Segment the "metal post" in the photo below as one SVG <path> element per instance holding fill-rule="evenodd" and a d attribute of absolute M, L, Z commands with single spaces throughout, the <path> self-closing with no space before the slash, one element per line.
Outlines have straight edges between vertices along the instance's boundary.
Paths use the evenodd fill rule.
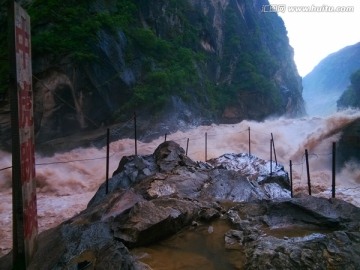
<path fill-rule="evenodd" d="M 274 142 L 273 133 L 271 133 L 271 135 L 273 147 L 275 160 L 276 165 L 278 165 L 277 160 L 276 151 Z"/>
<path fill-rule="evenodd" d="M 135 148 L 135 155 L 137 155 L 137 125 L 136 120 L 137 122 L 136 116 L 136 112 L 134 112 L 134 132 Z"/>
<path fill-rule="evenodd" d="M 308 186 L 308 192 L 310 196 L 311 194 L 311 184 L 310 173 L 309 166 L 308 155 L 308 151 L 306 148 L 305 150 L 306 166 L 307 170 Z"/>
<path fill-rule="evenodd" d="M 250 131 L 250 127 L 248 127 L 248 142 L 249 156 L 251 155 L 251 138 Z"/>
<path fill-rule="evenodd" d="M 167 140 L 167 133 L 165 133 L 165 137 L 164 142 L 168 141 Z"/>
<path fill-rule="evenodd" d="M 108 194 L 108 188 L 109 172 L 109 153 L 110 137 L 110 130 L 111 129 L 107 128 L 107 142 L 106 159 L 106 194 Z"/>
<path fill-rule="evenodd" d="M 292 162 L 290 159 L 290 182 L 291 194 L 291 198 L 293 198 L 293 186 L 292 171 Z"/>
<path fill-rule="evenodd" d="M 207 133 L 205 133 L 205 163 L 207 160 Z"/>
<path fill-rule="evenodd" d="M 272 150 L 273 142 L 271 138 L 270 143 L 270 175 L 272 175 Z"/>
<path fill-rule="evenodd" d="M 333 142 L 332 151 L 332 198 L 335 198 L 335 182 L 336 178 L 335 180 L 336 172 L 336 142 Z"/>
<path fill-rule="evenodd" d="M 189 138 L 187 138 L 186 152 L 186 157 L 188 154 L 188 150 L 189 142 Z"/>

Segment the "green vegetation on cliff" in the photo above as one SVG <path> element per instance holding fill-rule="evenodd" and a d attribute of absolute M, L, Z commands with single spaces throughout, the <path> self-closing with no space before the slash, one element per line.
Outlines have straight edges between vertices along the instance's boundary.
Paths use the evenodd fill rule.
<path fill-rule="evenodd" d="M 292 59 L 293 53 L 289 45 L 284 24 L 277 14 L 261 13 L 261 6 L 269 3 L 264 0 L 255 3 L 251 0 L 238 1 L 227 1 L 215 4 L 211 1 L 202 3 L 190 0 L 108 0 L 80 0 L 75 2 L 68 0 L 33 0 L 24 5 L 31 17 L 32 30 L 33 72 L 40 74 L 52 69 L 59 70 L 76 83 L 74 89 L 83 96 L 88 97 L 85 114 L 96 117 L 99 123 L 115 119 L 127 119 L 136 108 L 146 108 L 153 114 L 159 113 L 170 101 L 173 96 L 178 97 L 204 119 L 222 119 L 228 107 L 236 113 L 231 118 L 223 120 L 235 122 L 245 118 L 262 119 L 270 115 L 279 115 L 288 113 L 290 103 L 294 106 L 293 115 L 302 114 L 301 82 Z M 0 91 L 5 91 L 7 74 L 6 62 L 0 62 Z M 2 38 L 0 43 L 1 55 L 6 51 L 7 45 Z M 100 107 L 105 116 L 91 110 L 95 107 Z M 7 34 L 1 33 L 1 38 Z M 6 23 L 0 20 L 1 25 Z"/>
<path fill-rule="evenodd" d="M 338 109 L 343 109 L 348 107 L 355 108 L 360 108 L 360 69 L 359 69 L 351 75 L 350 79 L 351 83 L 349 87 L 347 89 L 341 96 L 339 100 L 337 101 L 337 105 Z"/>
<path fill-rule="evenodd" d="M 85 0 L 76 1 L 76 5 L 72 0 L 50 0 L 48 1 L 34 0 L 28 8 L 32 23 L 32 34 L 33 52 L 35 58 L 42 55 L 49 55 L 57 60 L 70 56 L 73 61 L 80 61 L 96 60 L 97 56 L 92 53 L 91 44 L 97 42 L 97 33 L 102 29 L 108 29 L 115 32 L 120 27 L 127 28 L 132 23 L 136 8 L 132 1 L 116 1 L 116 7 L 120 12 L 112 13 L 106 10 L 98 12 L 91 9 L 91 1 Z"/>
<path fill-rule="evenodd" d="M 136 5 L 130 0 L 126 0 L 116 1 L 116 7 L 119 12 L 111 13 L 106 9 L 100 12 L 91 9 L 91 3 L 95 1 L 81 0 L 75 2 L 68 0 L 50 0 L 46 1 L 38 0 L 33 0 L 23 6 L 29 14 L 31 18 L 32 42 L 32 51 L 33 61 L 41 57 L 48 57 L 50 61 L 55 63 L 66 57 L 76 63 L 96 61 L 98 56 L 92 52 L 91 44 L 97 43 L 97 33 L 102 29 L 107 29 L 114 32 L 120 27 L 127 28 L 134 22 L 134 17 L 136 9 Z M 0 61 L 0 93 L 7 90 L 8 61 Z M 8 46 L 7 31 L 0 31 L 0 59 L 8 59 Z M 8 30 L 6 16 L 0 16 L 0 24 Z M 1 15 L 6 15 L 5 11 L 6 5 L 2 5 Z"/>

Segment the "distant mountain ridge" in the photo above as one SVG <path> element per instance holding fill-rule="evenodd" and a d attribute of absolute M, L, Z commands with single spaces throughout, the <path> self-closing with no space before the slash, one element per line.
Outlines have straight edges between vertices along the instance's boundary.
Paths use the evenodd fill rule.
<path fill-rule="evenodd" d="M 336 111 L 336 102 L 347 88 L 350 83 L 350 75 L 360 68 L 360 41 L 359 43 L 346 47 L 336 52 L 331 54 L 325 58 L 308 74 L 303 79 L 303 97 L 305 101 L 307 113 L 310 115 L 327 115 Z"/>

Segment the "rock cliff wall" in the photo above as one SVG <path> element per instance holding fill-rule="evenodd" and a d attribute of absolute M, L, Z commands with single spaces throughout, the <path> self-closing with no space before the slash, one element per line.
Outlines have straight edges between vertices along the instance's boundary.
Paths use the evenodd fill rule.
<path fill-rule="evenodd" d="M 289 44 L 284 23 L 276 13 L 261 13 L 262 5 L 268 4 L 268 0 L 229 1 L 225 0 L 137 1 L 107 1 L 103 0 L 81 1 L 75 5 L 69 1 L 51 1 L 47 5 L 35 0 L 26 4 L 32 17 L 34 86 L 35 92 L 38 142 L 64 136 L 77 130 L 98 128 L 102 125 L 123 122 L 131 119 L 134 111 L 138 111 L 140 135 L 145 138 L 157 132 L 167 132 L 213 122 L 234 123 L 246 119 L 260 120 L 270 116 L 288 115 L 292 117 L 305 113 L 302 95 L 301 79 L 298 74 L 293 59 L 293 51 Z"/>

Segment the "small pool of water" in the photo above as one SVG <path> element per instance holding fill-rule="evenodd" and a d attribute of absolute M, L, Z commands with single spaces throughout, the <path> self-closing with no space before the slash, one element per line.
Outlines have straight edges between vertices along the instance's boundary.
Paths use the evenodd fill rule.
<path fill-rule="evenodd" d="M 175 235 L 156 244 L 146 247 L 137 248 L 132 250 L 133 254 L 142 262 L 148 265 L 155 270 L 204 269 L 208 270 L 217 269 L 225 270 L 230 269 L 243 269 L 245 262 L 245 255 L 240 245 L 235 249 L 225 249 L 225 233 L 232 229 L 226 220 L 218 220 L 208 225 L 202 225 L 185 229 Z"/>

